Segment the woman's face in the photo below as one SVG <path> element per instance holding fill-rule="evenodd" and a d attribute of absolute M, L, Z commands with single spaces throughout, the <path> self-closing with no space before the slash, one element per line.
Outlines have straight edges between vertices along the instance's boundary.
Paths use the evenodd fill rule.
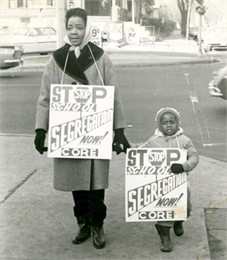
<path fill-rule="evenodd" d="M 85 34 L 85 31 L 86 27 L 85 22 L 82 18 L 78 17 L 72 17 L 70 18 L 69 18 L 67 26 L 67 34 L 70 41 L 73 46 L 79 46 L 82 42 L 84 38 Z"/>

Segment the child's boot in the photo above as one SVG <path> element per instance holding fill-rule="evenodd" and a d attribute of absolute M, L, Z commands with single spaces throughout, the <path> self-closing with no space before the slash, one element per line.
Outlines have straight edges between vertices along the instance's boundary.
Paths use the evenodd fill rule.
<path fill-rule="evenodd" d="M 174 232 L 177 236 L 182 236 L 184 233 L 183 225 L 183 221 L 175 221 L 173 228 Z"/>
<path fill-rule="evenodd" d="M 158 224 L 155 224 L 155 226 L 159 235 L 161 239 L 161 245 L 160 250 L 163 252 L 171 252 L 172 250 L 172 244 L 170 236 L 170 227 L 162 226 Z"/>

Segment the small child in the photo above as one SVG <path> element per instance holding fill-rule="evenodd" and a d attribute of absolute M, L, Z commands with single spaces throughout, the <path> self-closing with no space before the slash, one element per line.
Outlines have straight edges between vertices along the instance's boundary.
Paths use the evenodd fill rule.
<path fill-rule="evenodd" d="M 183 134 L 183 129 L 179 127 L 180 116 L 176 109 L 167 107 L 159 110 L 156 115 L 156 119 L 158 126 L 153 136 L 148 139 L 148 141 L 143 144 L 130 144 L 132 148 L 140 147 L 141 148 L 179 148 L 187 150 L 187 161 L 182 164 L 176 163 L 172 164 L 170 169 L 172 173 L 177 174 L 184 172 L 188 172 L 193 170 L 197 165 L 199 161 L 199 157 L 197 152 L 192 142 L 188 137 Z M 158 233 L 161 239 L 161 245 L 160 250 L 164 252 L 172 252 L 172 244 L 170 234 L 170 228 L 173 227 L 174 232 L 177 236 L 181 236 L 184 232 L 183 225 L 182 226 L 183 221 L 158 221 L 155 225 Z M 191 212 L 192 206 L 190 199 L 191 195 L 188 182 L 187 195 L 187 217 L 189 217 Z"/>

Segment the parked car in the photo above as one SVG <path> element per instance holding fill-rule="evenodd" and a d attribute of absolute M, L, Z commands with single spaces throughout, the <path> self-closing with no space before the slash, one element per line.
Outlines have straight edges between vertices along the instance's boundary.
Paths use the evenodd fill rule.
<path fill-rule="evenodd" d="M 22 64 L 21 58 L 23 51 L 22 47 L 18 46 L 0 46 L 0 69 L 7 69 L 18 66 Z"/>
<path fill-rule="evenodd" d="M 209 84 L 209 92 L 211 96 L 216 97 L 220 97 L 226 100 L 227 100 L 227 66 L 226 66 L 215 72 L 213 72 L 214 76 L 214 78 Z"/>
<path fill-rule="evenodd" d="M 203 43 L 202 41 L 203 49 L 207 52 L 214 50 L 226 50 L 227 48 L 227 27 L 209 27 L 207 28 L 203 28 L 202 31 L 202 37 Z"/>
<path fill-rule="evenodd" d="M 11 46 L 18 45 L 22 45 L 24 50 L 24 53 L 32 53 L 49 54 L 47 53 L 52 52 L 56 49 L 57 43 L 57 35 L 55 29 L 51 27 L 33 27 L 29 28 L 25 27 L 18 27 L 20 28 L 15 27 L 11 29 L 10 28 L 1 35 L 1 45 Z"/>

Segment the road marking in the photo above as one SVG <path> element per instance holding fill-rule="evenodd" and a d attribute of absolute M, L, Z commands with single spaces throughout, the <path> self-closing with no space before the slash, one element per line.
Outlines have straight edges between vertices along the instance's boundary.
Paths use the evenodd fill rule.
<path fill-rule="evenodd" d="M 226 145 L 227 143 L 212 143 L 208 144 L 203 144 L 204 147 L 209 146 L 211 146 L 209 147 L 213 146 Z"/>
<path fill-rule="evenodd" d="M 194 86 L 194 88 L 190 82 L 189 77 L 190 77 L 189 73 L 185 73 L 184 75 L 186 79 L 188 90 L 188 94 L 192 104 L 192 107 L 196 117 L 197 124 L 202 142 L 203 146 L 215 146 L 222 145 L 222 143 L 212 143 L 210 133 L 208 129 L 206 119 L 204 114 L 202 111 L 197 94 L 197 83 L 195 79 Z"/>

